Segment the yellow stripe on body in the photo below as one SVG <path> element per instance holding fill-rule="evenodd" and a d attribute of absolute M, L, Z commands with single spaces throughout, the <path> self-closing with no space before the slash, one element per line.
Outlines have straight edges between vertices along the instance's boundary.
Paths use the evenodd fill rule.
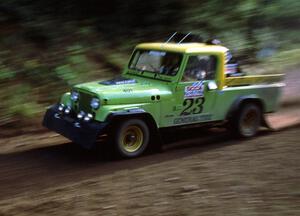
<path fill-rule="evenodd" d="M 257 75 L 249 76 L 231 77 L 225 78 L 225 81 L 224 86 L 234 86 L 249 85 L 267 83 L 274 83 L 282 81 L 284 77 L 284 74 L 278 74 L 274 75 Z"/>

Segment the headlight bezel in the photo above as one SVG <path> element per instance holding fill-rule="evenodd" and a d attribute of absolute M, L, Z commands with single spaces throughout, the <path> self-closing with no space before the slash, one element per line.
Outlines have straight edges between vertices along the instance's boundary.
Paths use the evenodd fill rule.
<path fill-rule="evenodd" d="M 98 110 L 100 108 L 101 104 L 100 99 L 98 98 L 92 98 L 92 100 L 90 102 L 90 107 L 95 110 Z"/>
<path fill-rule="evenodd" d="M 74 89 L 71 93 L 70 98 L 73 102 L 78 102 L 80 97 L 80 93 L 78 91 L 74 91 Z"/>

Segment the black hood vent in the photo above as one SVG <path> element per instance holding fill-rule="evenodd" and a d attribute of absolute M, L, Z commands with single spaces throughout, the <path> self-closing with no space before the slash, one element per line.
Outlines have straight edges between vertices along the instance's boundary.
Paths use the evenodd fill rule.
<path fill-rule="evenodd" d="M 118 85 L 129 84 L 133 84 L 137 82 L 135 79 L 131 79 L 122 77 L 119 77 L 109 80 L 99 82 L 99 84 L 106 85 Z"/>

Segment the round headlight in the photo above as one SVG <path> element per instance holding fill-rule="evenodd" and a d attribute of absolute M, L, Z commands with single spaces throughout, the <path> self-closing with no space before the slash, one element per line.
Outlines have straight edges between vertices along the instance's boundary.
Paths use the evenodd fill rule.
<path fill-rule="evenodd" d="M 72 91 L 71 96 L 71 100 L 75 102 L 78 101 L 79 97 L 79 93 L 75 91 Z"/>
<path fill-rule="evenodd" d="M 90 106 L 94 109 L 98 109 L 100 106 L 100 100 L 97 98 L 93 98 L 90 103 Z"/>

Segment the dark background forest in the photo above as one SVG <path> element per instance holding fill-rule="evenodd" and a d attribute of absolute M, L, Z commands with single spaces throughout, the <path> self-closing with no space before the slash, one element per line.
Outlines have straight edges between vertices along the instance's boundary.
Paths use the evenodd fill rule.
<path fill-rule="evenodd" d="M 70 89 L 73 84 L 116 75 L 121 72 L 129 57 L 133 48 L 137 43 L 151 41 L 165 41 L 174 31 L 187 32 L 192 32 L 200 35 L 204 38 L 218 38 L 230 49 L 245 68 L 254 73 L 287 72 L 289 68 L 299 66 L 300 52 L 300 1 L 294 0 L 233 0 L 229 1 L 219 0 L 167 0 L 161 1 L 157 0 L 147 1 L 129 0 L 125 1 L 117 0 L 104 1 L 96 0 L 50 0 L 1 0 L 0 5 L 0 127 L 5 129 L 12 128 L 28 128 L 28 126 L 40 124 L 42 114 L 46 107 L 52 103 L 56 102 L 62 93 Z"/>

